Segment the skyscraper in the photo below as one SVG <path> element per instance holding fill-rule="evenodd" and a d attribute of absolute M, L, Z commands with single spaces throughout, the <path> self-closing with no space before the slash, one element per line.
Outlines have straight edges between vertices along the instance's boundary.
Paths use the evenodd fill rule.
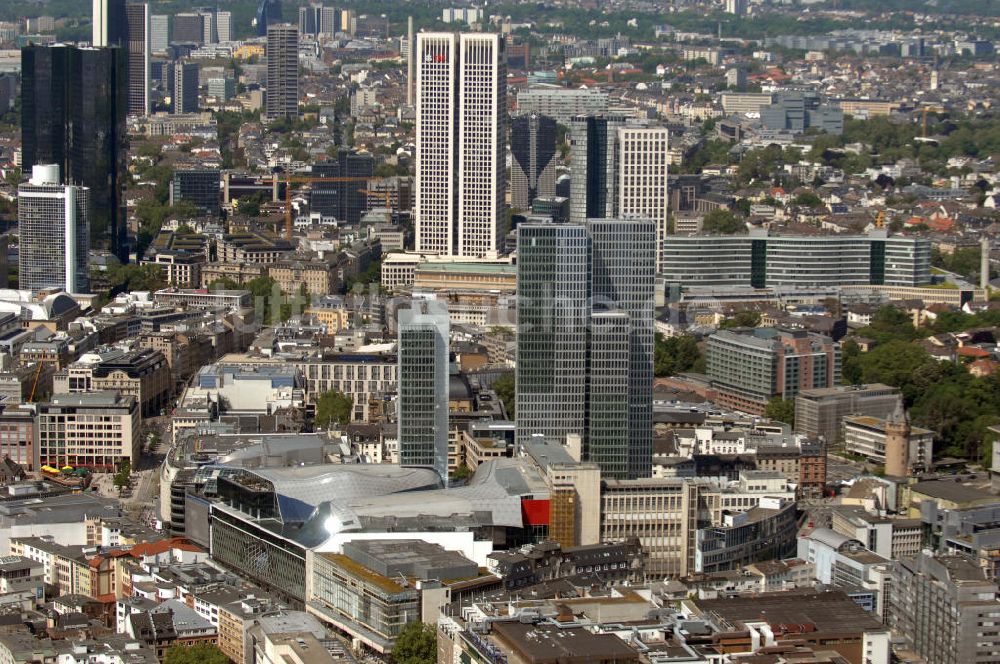
<path fill-rule="evenodd" d="M 298 32 L 295 26 L 288 24 L 273 24 L 267 28 L 267 38 L 266 115 L 268 120 L 284 117 L 298 117 Z"/>
<path fill-rule="evenodd" d="M 207 44 L 218 43 L 218 36 L 216 20 L 216 13 L 214 9 L 201 9 L 196 12 L 202 19 L 202 43 Z"/>
<path fill-rule="evenodd" d="M 219 11 L 215 13 L 216 31 L 217 40 L 220 42 L 228 42 L 232 40 L 232 14 L 228 11 Z"/>
<path fill-rule="evenodd" d="M 571 122 L 571 156 L 572 172 L 570 206 L 570 221 L 581 224 L 590 218 L 609 218 L 615 216 L 616 191 L 616 129 L 625 124 L 625 118 L 621 116 L 575 116 Z"/>
<path fill-rule="evenodd" d="M 518 228 L 517 437 L 522 444 L 537 435 L 563 442 L 570 433 L 582 436 L 584 457 L 600 465 L 603 476 L 619 478 L 647 477 L 651 471 L 652 423 L 654 226 L 649 220 L 603 219 L 580 224 L 523 223 Z"/>
<path fill-rule="evenodd" d="M 619 116 L 575 116 L 571 123 L 571 154 L 572 172 L 570 204 L 570 221 L 581 223 L 587 219 L 620 217 L 650 219 L 655 222 L 657 231 L 657 271 L 663 270 L 662 245 L 667 233 L 669 202 L 667 186 L 669 130 L 644 121 L 627 119 Z"/>
<path fill-rule="evenodd" d="M 627 343 L 615 346 L 624 356 L 627 375 L 627 454 L 622 454 L 621 429 L 617 430 L 608 445 L 613 446 L 615 459 L 627 458 L 626 477 L 645 477 L 650 473 L 652 450 L 652 397 L 654 350 L 654 308 L 653 303 L 655 264 L 656 226 L 650 219 L 590 219 L 587 224 L 592 244 L 592 264 L 591 269 L 592 301 L 595 311 L 603 307 L 612 308 L 627 317 Z M 595 352 L 597 344 L 592 340 L 592 354 L 589 370 L 592 382 L 609 369 L 597 361 L 602 358 Z M 595 397 L 592 390 L 590 401 L 592 414 L 595 406 Z M 598 448 L 591 439 L 591 450 Z M 621 477 L 620 466 L 614 473 Z M 619 368 L 611 365 L 612 372 Z"/>
<path fill-rule="evenodd" d="M 353 182 L 314 182 L 310 197 L 310 211 L 336 216 L 339 221 L 354 225 L 359 222 L 363 213 L 367 210 L 366 181 Z M 318 177 L 333 178 L 337 177 L 352 178 L 362 178 L 371 177 L 374 172 L 374 157 L 369 153 L 343 149 L 338 151 L 336 159 L 331 159 L 313 164 L 311 171 Z"/>
<path fill-rule="evenodd" d="M 174 14 L 173 19 L 172 43 L 186 43 L 203 44 L 205 35 L 204 21 L 204 17 L 198 13 L 186 12 Z"/>
<path fill-rule="evenodd" d="M 84 293 L 89 291 L 88 261 L 89 241 L 88 217 L 89 213 L 89 190 L 85 187 L 70 186 L 61 184 L 59 165 L 34 165 L 30 181 L 18 187 L 18 224 L 20 236 L 19 287 L 33 291 L 49 288 L 61 289 L 71 293 Z"/>
<path fill-rule="evenodd" d="M 128 79 L 128 115 L 143 116 L 150 112 L 150 66 L 151 48 L 150 43 L 151 27 L 148 3 L 131 3 L 126 6 L 127 25 Z"/>
<path fill-rule="evenodd" d="M 422 33 L 417 36 L 417 83 L 416 246 L 417 250 L 472 257 L 494 256 L 499 252 L 498 221 L 504 211 L 506 79 L 503 37 L 488 33 Z"/>
<path fill-rule="evenodd" d="M 199 103 L 198 91 L 199 73 L 199 64 L 192 62 L 175 62 L 174 66 L 172 100 L 172 110 L 173 114 L 193 113 L 198 111 Z"/>
<path fill-rule="evenodd" d="M 113 46 L 111 45 L 124 46 L 126 42 L 127 26 L 125 0 L 93 0 L 92 25 L 92 46 L 96 47 Z"/>
<path fill-rule="evenodd" d="M 113 252 L 124 262 L 128 259 L 121 213 L 121 191 L 126 151 L 125 117 L 128 97 L 125 82 L 126 63 L 125 50 L 118 47 L 102 48 L 80 47 L 60 44 L 51 46 L 28 46 L 22 49 L 22 159 L 25 172 L 38 164 L 57 164 L 64 183 L 90 188 L 90 238 L 107 240 Z"/>
<path fill-rule="evenodd" d="M 586 228 L 579 224 L 545 224 L 523 223 L 518 226 L 516 407 L 517 437 L 519 445 L 528 442 L 534 434 L 561 441 L 569 434 L 585 435 L 587 378 L 586 365 L 588 320 L 590 313 L 590 243 Z"/>
<path fill-rule="evenodd" d="M 418 302 L 414 301 L 409 309 L 399 311 L 398 330 L 398 436 L 401 465 L 432 467 L 438 474 L 446 486 L 448 481 L 449 320 L 447 309 L 435 301 Z"/>
<path fill-rule="evenodd" d="M 511 151 L 512 157 L 511 180 L 511 204 L 513 208 L 523 210 L 528 209 L 535 198 L 555 196 L 556 140 L 556 122 L 551 118 L 536 114 L 517 116 L 511 120 Z"/>
<path fill-rule="evenodd" d="M 150 50 L 154 53 L 162 53 L 166 52 L 169 42 L 169 15 L 152 15 L 150 19 Z"/>
<path fill-rule="evenodd" d="M 656 272 L 663 271 L 663 246 L 667 235 L 669 211 L 668 180 L 668 154 L 669 130 L 664 127 L 627 125 L 617 129 L 617 175 L 618 197 L 616 214 L 620 217 L 650 219 L 656 224 Z"/>
<path fill-rule="evenodd" d="M 282 22 L 282 11 L 281 0 L 260 0 L 254 21 L 258 37 L 268 35 L 268 27 L 273 24 Z"/>

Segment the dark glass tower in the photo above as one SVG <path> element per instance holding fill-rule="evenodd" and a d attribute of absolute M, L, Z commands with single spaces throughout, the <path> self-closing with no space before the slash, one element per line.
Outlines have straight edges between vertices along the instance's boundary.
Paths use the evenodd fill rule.
<path fill-rule="evenodd" d="M 512 158 L 511 181 L 511 206 L 516 209 L 524 210 L 530 208 L 532 201 L 536 198 L 554 197 L 555 193 L 556 149 L 556 121 L 544 115 L 532 114 L 515 117 L 511 121 L 511 152 Z"/>
<path fill-rule="evenodd" d="M 282 22 L 282 11 L 281 0 L 260 0 L 256 14 L 255 21 L 257 36 L 267 36 L 267 27 L 272 24 Z"/>
<path fill-rule="evenodd" d="M 128 253 L 121 208 L 123 177 L 126 167 L 127 59 L 125 49 L 119 47 L 93 48 L 59 44 L 52 46 L 28 46 L 22 49 L 22 134 L 23 170 L 28 173 L 35 164 L 59 164 L 64 183 L 88 187 L 90 191 L 90 223 L 92 240 L 105 242 L 122 262 L 127 261 Z"/>
<path fill-rule="evenodd" d="M 355 182 L 317 182 L 313 184 L 310 199 L 310 207 L 312 211 L 335 216 L 339 221 L 356 225 L 367 208 L 367 181 L 360 180 Z M 374 175 L 374 157 L 367 153 L 360 153 L 350 150 L 340 150 L 336 159 L 318 163 L 312 166 L 312 173 L 318 177 L 370 178 Z"/>

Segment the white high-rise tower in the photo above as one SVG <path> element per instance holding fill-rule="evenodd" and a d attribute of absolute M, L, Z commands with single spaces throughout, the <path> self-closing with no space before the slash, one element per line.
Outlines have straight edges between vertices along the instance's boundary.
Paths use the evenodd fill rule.
<path fill-rule="evenodd" d="M 503 211 L 505 187 L 505 152 L 506 74 L 503 37 L 488 33 L 422 33 L 417 36 L 416 90 L 417 146 L 416 173 L 416 247 L 418 251 L 473 257 L 495 257 L 499 250 L 498 223 Z"/>
<path fill-rule="evenodd" d="M 33 165 L 31 180 L 20 185 L 18 191 L 18 224 L 20 232 L 20 287 L 33 291 L 50 288 L 60 289 L 72 293 L 89 292 L 88 258 L 89 244 L 89 188 L 61 184 L 59 165 Z"/>

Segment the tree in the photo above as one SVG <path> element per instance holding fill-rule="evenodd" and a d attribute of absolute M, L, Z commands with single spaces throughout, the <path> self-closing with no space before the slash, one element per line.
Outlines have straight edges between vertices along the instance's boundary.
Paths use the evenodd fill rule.
<path fill-rule="evenodd" d="M 854 340 L 848 339 L 842 344 L 842 382 L 846 385 L 856 385 L 860 383 L 862 379 L 862 368 L 859 357 L 861 353 L 860 347 Z"/>
<path fill-rule="evenodd" d="M 336 390 L 331 390 L 321 394 L 317 400 L 315 422 L 317 426 L 324 427 L 333 422 L 344 426 L 350 422 L 354 403 L 353 398 Z"/>
<path fill-rule="evenodd" d="M 492 382 L 492 388 L 496 393 L 503 403 L 509 419 L 514 419 L 515 413 L 515 378 L 513 373 L 505 373 Z"/>
<path fill-rule="evenodd" d="M 804 206 L 816 209 L 825 206 L 819 196 L 812 192 L 802 192 L 796 196 L 793 202 L 797 205 Z"/>
<path fill-rule="evenodd" d="M 436 632 L 434 628 L 421 622 L 411 622 L 405 625 L 397 637 L 392 652 L 392 659 L 398 664 L 435 664 L 437 657 L 437 641 Z"/>
<path fill-rule="evenodd" d="M 786 400 L 776 396 L 769 401 L 764 412 L 765 417 L 794 426 L 795 408 L 794 400 Z"/>
<path fill-rule="evenodd" d="M 229 659 L 216 645 L 208 643 L 197 643 L 189 646 L 176 645 L 167 649 L 164 654 L 164 664 L 231 664 Z"/>
<path fill-rule="evenodd" d="M 706 214 L 703 220 L 703 232 L 707 234 L 733 234 L 745 230 L 745 224 L 734 215 L 731 211 L 719 208 Z"/>
<path fill-rule="evenodd" d="M 721 329 L 728 329 L 740 327 L 756 327 L 760 325 L 761 319 L 760 313 L 751 311 L 741 311 L 723 321 L 720 326 Z"/>
<path fill-rule="evenodd" d="M 685 335 L 665 338 L 658 332 L 655 337 L 654 354 L 654 375 L 659 376 L 670 376 L 693 369 L 701 359 L 701 353 L 693 336 Z"/>

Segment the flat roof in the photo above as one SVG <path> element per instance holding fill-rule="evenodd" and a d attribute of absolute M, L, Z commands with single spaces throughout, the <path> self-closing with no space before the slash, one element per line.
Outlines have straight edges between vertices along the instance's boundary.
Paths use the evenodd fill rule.
<path fill-rule="evenodd" d="M 765 621 L 771 625 L 799 625 L 810 623 L 819 631 L 834 632 L 884 631 L 888 629 L 841 591 L 813 592 L 802 593 L 790 591 L 763 593 L 748 597 L 737 597 L 709 600 L 692 600 L 695 606 L 704 613 L 712 614 L 723 622 L 742 629 L 743 624 Z"/>
<path fill-rule="evenodd" d="M 920 494 L 953 502 L 969 502 L 987 499 L 996 500 L 995 496 L 973 487 L 962 484 L 952 479 L 939 479 L 919 482 L 912 485 L 911 492 Z"/>
<path fill-rule="evenodd" d="M 535 625 L 516 622 L 496 622 L 491 626 L 501 641 L 519 654 L 528 664 L 535 664 L 607 661 L 630 661 L 639 660 L 639 653 L 613 634 L 595 634 L 581 627 L 564 628 L 554 625 Z"/>

